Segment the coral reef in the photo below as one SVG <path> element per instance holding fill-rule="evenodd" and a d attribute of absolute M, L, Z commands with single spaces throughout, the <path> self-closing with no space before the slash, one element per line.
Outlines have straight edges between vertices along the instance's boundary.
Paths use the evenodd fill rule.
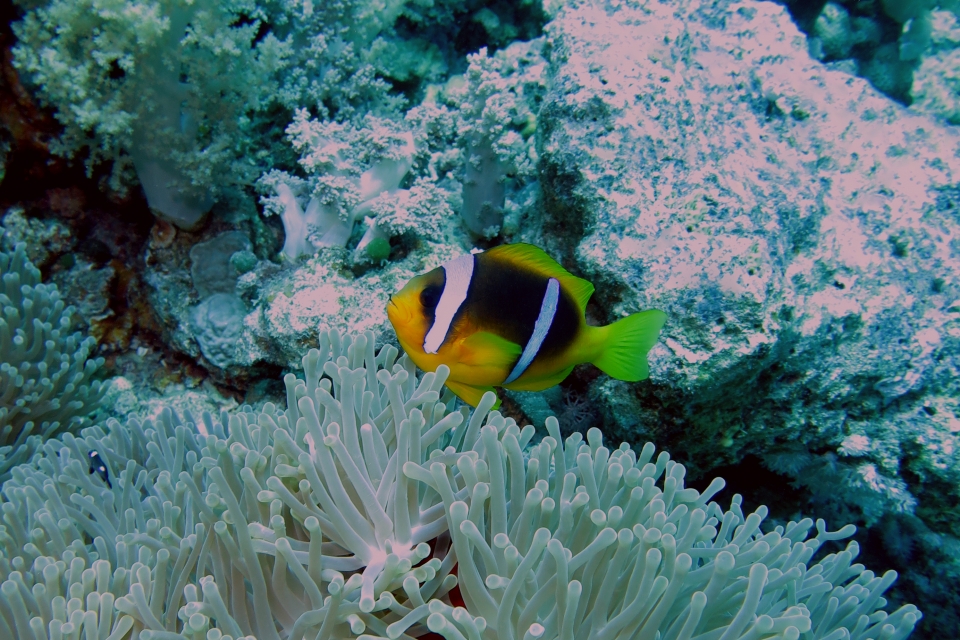
<path fill-rule="evenodd" d="M 29 459 L 42 441 L 65 431 L 77 431 L 89 423 L 87 416 L 96 409 L 105 386 L 93 377 L 104 358 L 89 358 L 97 344 L 95 339 L 70 332 L 73 308 L 65 306 L 55 285 L 42 284 L 39 270 L 26 258 L 26 245 L 19 242 L 10 253 L 0 252 L 0 276 L 2 280 L 0 330 L 0 480 L 7 477 L 11 467 Z"/>
<path fill-rule="evenodd" d="M 496 7 L 506 20 L 482 3 L 447 0 L 426 5 L 401 0 L 378 4 L 360 0 L 339 0 L 328 2 L 142 2 L 138 0 L 120 7 L 101 0 L 48 0 L 44 2 L 23 2 L 24 18 L 15 24 L 14 66 L 43 103 L 54 108 L 63 131 L 51 149 L 64 157 L 82 157 L 90 171 L 106 163 L 112 164 L 109 185 L 119 192 L 140 181 L 152 211 L 184 229 L 197 228 L 217 200 L 230 210 L 249 203 L 250 187 L 270 170 L 293 170 L 294 158 L 283 143 L 281 131 L 299 110 L 308 109 L 327 124 L 361 121 L 367 116 L 401 117 L 408 100 L 403 92 L 442 78 L 456 52 L 441 50 L 435 42 L 455 38 L 466 16 L 475 16 L 472 32 L 498 44 L 505 32 L 522 33 L 540 20 L 531 9 Z"/>
<path fill-rule="evenodd" d="M 197 279 L 184 273 L 197 261 L 188 245 L 198 238 L 180 235 L 151 255 L 145 277 L 168 343 L 194 357 L 201 355 L 217 377 L 230 367 L 236 379 L 246 378 L 260 363 L 295 367 L 301 350 L 317 327 L 363 329 L 384 327 L 383 306 L 390 286 L 471 247 L 470 229 L 476 235 L 517 234 L 521 218 L 536 211 L 536 111 L 545 89 L 543 39 L 514 44 L 487 56 L 486 49 L 469 58 L 464 75 L 426 89 L 422 103 L 404 112 L 399 104 L 354 104 L 348 116 L 316 106 L 297 109 L 285 135 L 298 159 L 296 168 L 266 170 L 256 183 L 267 220 L 279 218 L 284 228 L 280 270 L 267 260 L 251 261 L 238 276 L 237 289 L 221 293 L 238 296 L 223 305 L 204 304 L 208 296 L 195 286 L 198 297 L 184 296 L 184 282 Z M 473 142 L 483 139 L 491 171 L 473 172 Z M 272 257 L 257 228 L 246 228 L 254 252 L 261 257 Z M 490 190 L 497 191 L 495 217 L 483 223 L 478 217 Z M 201 233 L 201 244 L 212 241 L 224 228 L 216 225 L 216 229 Z M 460 210 L 466 224 L 453 214 Z M 446 25 L 447 18 L 431 17 Z"/>
<path fill-rule="evenodd" d="M 2 489 L 0 537 L 0 632 L 6 637 L 123 637 L 130 633 L 143 638 L 415 638 L 432 631 L 446 638 L 608 638 L 622 633 L 679 638 L 696 635 L 798 638 L 802 632 L 817 638 L 905 638 L 921 615 L 912 604 L 887 614 L 883 594 L 896 577 L 894 571 L 878 576 L 856 563 L 857 543 L 812 562 L 824 543 L 849 537 L 852 525 L 833 533 L 807 518 L 762 532 L 766 507 L 744 515 L 738 495 L 726 511 L 711 499 L 725 484 L 715 479 L 704 492 L 684 487 L 685 468 L 647 443 L 638 454 L 627 445 L 608 450 L 597 429 L 562 440 L 556 419 L 547 420 L 547 434 L 529 447 L 536 430 L 490 410 L 496 398 L 488 393 L 476 410 L 453 410 L 454 396 L 441 392 L 447 368 L 420 374 L 389 344 L 375 353 L 373 333 L 345 337 L 322 331 L 319 346 L 303 358 L 304 379 L 285 375 L 286 409 L 272 404 L 195 418 L 165 410 L 156 421 L 111 422 L 46 442 L 29 464 L 17 467 Z"/>
<path fill-rule="evenodd" d="M 147 280 L 158 316 L 169 331 L 167 342 L 222 371 L 232 366 L 241 378 L 260 362 L 295 367 L 300 353 L 318 325 L 324 328 L 378 329 L 384 327 L 386 296 L 405 280 L 471 247 L 468 229 L 481 229 L 462 222 L 452 213 L 482 201 L 482 197 L 464 199 L 470 140 L 479 137 L 488 141 L 498 167 L 490 182 L 504 189 L 497 219 L 485 227 L 506 235 L 517 233 L 523 216 L 535 217 L 537 192 L 534 139 L 536 109 L 544 91 L 543 40 L 514 44 L 493 55 L 473 55 L 464 77 L 431 94 L 403 117 L 367 115 L 343 122 L 311 116 L 300 109 L 287 129 L 287 138 L 299 156 L 300 171 L 269 171 L 257 182 L 265 215 L 281 217 L 284 229 L 283 270 L 262 259 L 238 276 L 236 291 L 223 292 L 240 298 L 217 308 L 217 318 L 212 317 L 203 292 L 195 286 L 198 297 L 184 297 L 184 283 L 197 278 L 184 272 L 199 259 L 176 238 L 148 261 Z M 166 250 L 179 251 L 177 259 Z"/>

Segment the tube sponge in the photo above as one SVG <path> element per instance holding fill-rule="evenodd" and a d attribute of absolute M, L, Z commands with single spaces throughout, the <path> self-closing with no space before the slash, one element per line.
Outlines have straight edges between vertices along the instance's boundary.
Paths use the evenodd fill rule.
<path fill-rule="evenodd" d="M 483 141 L 480 145 L 469 146 L 462 192 L 463 205 L 461 211 L 461 216 L 468 229 L 474 234 L 486 238 L 494 237 L 499 234 L 503 221 L 505 196 L 504 175 L 499 162 L 489 142 Z"/>
<path fill-rule="evenodd" d="M 40 272 L 26 257 L 25 244 L 20 243 L 9 253 L 0 252 L 0 392 L 0 479 L 5 478 L 11 466 L 26 460 L 40 441 L 63 431 L 76 431 L 87 424 L 86 416 L 96 407 L 105 389 L 101 382 L 90 380 L 103 362 L 103 358 L 88 358 L 97 344 L 92 337 L 82 338 L 80 333 L 70 334 L 72 307 L 65 307 L 56 286 L 42 284 Z"/>
<path fill-rule="evenodd" d="M 648 443 L 638 454 L 625 444 L 608 450 L 597 429 L 562 440 L 556 419 L 547 420 L 548 435 L 529 447 L 536 430 L 491 410 L 496 396 L 487 393 L 474 411 L 453 409 L 457 400 L 442 386 L 449 371 L 419 372 L 389 344 L 375 353 L 372 332 L 353 338 L 322 332 L 319 347 L 302 358 L 304 377 L 285 375 L 286 409 L 273 404 L 196 418 L 165 410 L 157 421 L 111 422 L 46 442 L 31 462 L 15 468 L 0 495 L 0 637 L 44 638 L 78 637 L 198 640 L 249 637 L 265 640 L 417 638 L 433 631 L 450 640 L 561 638 L 820 638 L 904 638 L 921 615 L 911 604 L 887 615 L 882 595 L 896 573 L 877 576 L 855 563 L 856 543 L 813 562 L 822 543 L 851 535 L 851 525 L 834 534 L 808 518 L 763 532 L 764 507 L 746 516 L 736 495 L 726 511 L 710 499 L 724 486 L 716 479 L 703 493 L 683 486 L 684 468 Z M 87 458 L 96 450 L 107 471 L 91 475 Z"/>

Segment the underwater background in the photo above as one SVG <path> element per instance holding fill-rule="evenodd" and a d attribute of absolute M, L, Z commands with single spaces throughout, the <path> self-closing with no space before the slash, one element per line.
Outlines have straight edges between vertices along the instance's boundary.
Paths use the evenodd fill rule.
<path fill-rule="evenodd" d="M 359 0 L 2 0 L 0 141 L 0 637 L 25 638 L 469 638 L 960 638 L 960 382 L 960 20 L 955 3 L 917 0 L 839 2 Z M 597 326 L 648 308 L 668 314 L 645 381 L 621 383 L 584 364 L 560 385 L 537 393 L 499 391 L 503 405 L 469 410 L 400 352 L 385 304 L 410 279 L 460 255 L 514 242 L 534 243 L 595 288 L 586 317 Z"/>

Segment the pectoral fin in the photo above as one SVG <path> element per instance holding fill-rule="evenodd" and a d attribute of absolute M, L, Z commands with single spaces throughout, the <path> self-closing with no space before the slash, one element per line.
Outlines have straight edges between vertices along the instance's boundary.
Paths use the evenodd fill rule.
<path fill-rule="evenodd" d="M 520 356 L 522 349 L 519 345 L 490 332 L 482 331 L 477 331 L 465 339 L 460 344 L 460 352 L 458 360 L 463 365 L 501 368 L 508 371 Z"/>

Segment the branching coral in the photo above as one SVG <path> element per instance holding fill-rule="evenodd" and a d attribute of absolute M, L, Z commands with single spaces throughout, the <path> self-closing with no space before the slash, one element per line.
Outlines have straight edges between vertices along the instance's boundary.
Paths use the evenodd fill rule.
<path fill-rule="evenodd" d="M 110 423 L 47 442 L 30 464 L 17 467 L 2 491 L 0 538 L 0 635 L 27 638 L 87 637 L 156 640 L 255 637 L 261 639 L 414 638 L 433 630 L 449 640 L 528 638 L 800 638 L 903 638 L 920 616 L 911 604 L 888 616 L 881 596 L 896 574 L 879 577 L 853 562 L 856 544 L 809 565 L 822 542 L 848 537 L 852 526 L 834 534 L 806 519 L 763 533 L 759 528 L 767 509 L 744 516 L 738 495 L 726 512 L 710 499 L 724 484 L 716 479 L 703 494 L 683 486 L 684 468 L 647 444 L 638 455 L 625 444 L 611 452 L 595 429 L 562 441 L 556 419 L 547 421 L 548 436 L 529 448 L 535 430 L 491 410 L 495 397 L 488 393 L 475 411 L 449 411 L 455 398 L 442 390 L 447 370 L 420 374 L 389 344 L 376 353 L 371 333 L 352 339 L 322 332 L 320 347 L 303 357 L 304 379 L 286 375 L 287 406 L 182 420 L 167 410 L 157 422 Z M 88 459 L 96 451 L 106 472 L 90 474 Z"/>
<path fill-rule="evenodd" d="M 70 334 L 72 307 L 65 307 L 56 286 L 42 284 L 40 273 L 26 257 L 26 246 L 21 242 L 9 253 L 0 252 L 0 313 L 0 449 L 0 479 L 6 477 L 11 466 L 26 460 L 42 440 L 64 431 L 77 431 L 87 424 L 86 416 L 96 407 L 103 390 L 101 383 L 90 379 L 103 362 L 102 358 L 89 358 L 97 343 L 92 337 L 82 338 L 80 332 Z"/>
<path fill-rule="evenodd" d="M 24 18 L 13 25 L 19 42 L 14 46 L 14 64 L 41 101 L 53 107 L 65 130 L 52 149 L 63 156 L 83 155 L 89 170 L 102 163 L 112 163 L 111 188 L 122 190 L 134 183 L 134 168 L 153 209 L 182 227 L 195 226 L 217 198 L 253 184 L 264 171 L 293 162 L 280 137 L 295 110 L 306 107 L 325 118 L 358 119 L 368 112 L 398 114 L 404 97 L 395 95 L 376 59 L 388 49 L 408 61 L 412 69 L 395 59 L 396 73 L 436 75 L 436 64 L 424 65 L 424 53 L 436 58 L 436 46 L 393 39 L 393 26 L 406 2 L 395 0 L 380 4 L 357 0 L 331 0 L 323 2 L 193 1 L 23 0 Z"/>
<path fill-rule="evenodd" d="M 52 150 L 67 157 L 85 150 L 88 170 L 103 162 L 113 162 L 112 188 L 121 190 L 131 184 L 134 167 L 152 208 L 181 226 L 190 227 L 211 207 L 212 199 L 225 187 L 252 183 L 261 171 L 262 153 L 251 163 L 248 139 L 264 137 L 255 135 L 277 105 L 282 74 L 293 61 L 294 51 L 290 38 L 278 38 L 271 32 L 260 38 L 258 31 L 268 18 L 263 10 L 248 2 L 200 3 L 171 1 L 114 3 L 97 0 L 72 1 L 52 0 L 29 4 L 23 20 L 14 26 L 19 41 L 14 51 L 15 66 L 44 102 L 53 106 L 65 131 Z"/>

